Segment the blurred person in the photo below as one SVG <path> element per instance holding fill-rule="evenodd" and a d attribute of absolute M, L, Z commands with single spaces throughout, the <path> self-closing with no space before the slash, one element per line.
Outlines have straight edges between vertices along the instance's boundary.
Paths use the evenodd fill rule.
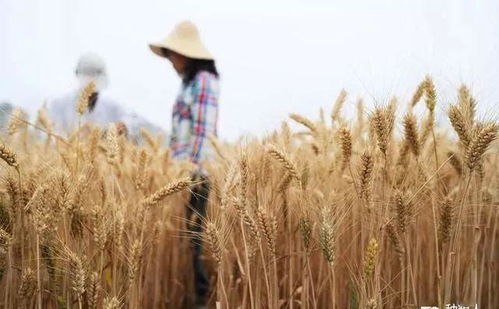
<path fill-rule="evenodd" d="M 107 88 L 108 82 L 106 67 L 104 62 L 100 56 L 92 53 L 87 53 L 80 57 L 76 66 L 75 75 L 78 81 L 78 88 L 66 95 L 50 101 L 46 107 L 48 116 L 54 123 L 55 130 L 60 133 L 69 133 L 77 128 L 79 116 L 76 110 L 79 94 L 82 88 L 91 82 L 95 82 L 95 92 L 90 96 L 87 111 L 81 118 L 82 123 L 89 123 L 93 125 L 105 127 L 112 122 L 121 123 L 121 127 L 124 125 L 122 121 L 124 113 L 117 103 L 103 95 L 102 91 Z"/>
<path fill-rule="evenodd" d="M 80 57 L 76 67 L 75 74 L 79 84 L 77 89 L 66 95 L 48 102 L 47 106 L 45 106 L 49 119 L 53 122 L 55 132 L 62 134 L 67 134 L 78 128 L 79 116 L 76 109 L 80 90 L 91 82 L 95 82 L 95 91 L 90 97 L 87 112 L 81 116 L 81 125 L 86 123 L 105 128 L 111 123 L 115 123 L 120 133 L 127 133 L 130 123 L 126 123 L 128 119 L 133 118 L 127 113 L 113 100 L 102 93 L 107 88 L 108 82 L 108 78 L 105 63 L 101 57 L 93 53 L 87 53 Z"/>
<path fill-rule="evenodd" d="M 176 101 L 173 106 L 170 145 L 174 159 L 186 159 L 198 165 L 198 170 L 193 176 L 194 181 L 199 182 L 192 190 L 189 203 L 186 207 L 187 231 L 196 234 L 202 233 L 204 228 L 202 224 L 206 215 L 206 208 L 210 189 L 207 175 L 203 168 L 203 162 L 210 159 L 213 153 L 207 138 L 210 134 L 217 135 L 218 102 L 219 98 L 219 75 L 212 55 L 203 44 L 196 26 L 191 21 L 183 21 L 175 26 L 173 30 L 162 42 L 148 45 L 154 53 L 169 60 L 181 80 L 181 85 Z M 207 301 L 207 294 L 209 290 L 209 284 L 206 270 L 201 257 L 203 249 L 200 238 L 193 235 L 191 239 L 196 303 L 197 308 L 205 308 Z M 197 216 L 195 220 L 190 219 L 193 215 Z"/>
<path fill-rule="evenodd" d="M 20 128 L 27 129 L 29 122 L 29 113 L 24 109 L 18 106 L 16 106 L 8 102 L 4 102 L 0 104 L 0 133 L 10 135 L 14 134 L 19 131 Z"/>
<path fill-rule="evenodd" d="M 0 130 L 2 133 L 7 126 L 8 125 L 11 114 L 14 109 L 14 106 L 11 104 L 7 102 L 4 102 L 0 104 Z"/>

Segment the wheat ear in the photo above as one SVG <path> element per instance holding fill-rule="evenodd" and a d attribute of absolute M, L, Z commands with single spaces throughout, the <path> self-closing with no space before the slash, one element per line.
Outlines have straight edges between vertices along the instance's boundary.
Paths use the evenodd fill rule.
<path fill-rule="evenodd" d="M 370 197 L 370 187 L 372 175 L 373 165 L 374 165 L 372 155 L 368 152 L 364 152 L 361 157 L 361 164 L 359 174 L 360 172 L 360 186 L 359 197 L 369 201 Z"/>
<path fill-rule="evenodd" d="M 18 132 L 18 130 L 24 126 L 25 126 L 26 122 L 26 116 L 25 112 L 21 109 L 20 108 L 16 108 L 13 112 L 10 118 L 8 125 L 8 133 L 9 135 L 13 135 Z"/>
<path fill-rule="evenodd" d="M 214 222 L 208 222 L 206 226 L 206 229 L 205 238 L 208 244 L 214 258 L 218 265 L 219 267 L 222 261 L 222 253 L 223 253 L 221 236 L 218 228 Z"/>
<path fill-rule="evenodd" d="M 338 121 L 340 118 L 340 113 L 343 106 L 346 100 L 347 94 L 347 92 L 343 89 L 342 89 L 336 100 L 334 105 L 333 108 L 331 116 L 333 123 Z"/>
<path fill-rule="evenodd" d="M 425 102 L 427 107 L 431 114 L 433 114 L 435 109 L 437 96 L 436 95 L 436 91 L 434 83 L 431 77 L 427 75 L 424 82 L 425 86 Z"/>
<path fill-rule="evenodd" d="M 385 112 L 382 108 L 376 108 L 372 115 L 370 117 L 370 123 L 376 135 L 378 147 L 385 157 L 386 155 L 388 140 L 388 127 Z"/>
<path fill-rule="evenodd" d="M 347 167 L 350 162 L 351 157 L 352 153 L 352 140 L 350 132 L 346 127 L 341 127 L 339 131 L 339 136 L 342 153 L 343 159 L 342 163 L 342 167 L 343 169 Z"/>
<path fill-rule="evenodd" d="M 300 124 L 301 124 L 306 127 L 314 134 L 318 133 L 317 132 L 317 128 L 314 123 L 305 117 L 298 114 L 295 114 L 293 113 L 289 115 L 290 118 Z"/>
<path fill-rule="evenodd" d="M 464 116 L 458 107 L 454 105 L 451 105 L 448 112 L 449 117 L 451 124 L 458 135 L 459 138 L 462 144 L 466 147 L 468 146 L 471 138 L 470 137 L 470 132 L 466 123 L 465 117 Z"/>
<path fill-rule="evenodd" d="M 89 100 L 92 94 L 95 92 L 96 86 L 94 82 L 90 82 L 82 89 L 79 95 L 77 106 L 77 111 L 79 115 L 83 115 L 87 110 L 89 105 Z"/>
<path fill-rule="evenodd" d="M 449 159 L 449 161 L 452 166 L 458 174 L 459 175 L 461 176 L 463 173 L 463 166 L 461 161 L 455 152 L 448 152 L 447 155 Z"/>
<path fill-rule="evenodd" d="M 15 153 L 4 145 L 2 144 L 0 144 L 0 158 L 6 162 L 9 165 L 15 168 L 18 168 L 18 162 L 17 162 Z"/>
<path fill-rule="evenodd" d="M 101 288 L 100 278 L 99 274 L 97 272 L 93 272 L 89 277 L 88 281 L 87 294 L 87 300 L 89 309 L 97 309 L 98 307 L 98 303 L 102 287 Z"/>
<path fill-rule="evenodd" d="M 375 268 L 378 254 L 378 243 L 376 239 L 372 238 L 369 242 L 366 251 L 364 259 L 364 274 L 366 278 L 371 278 L 374 273 Z"/>
<path fill-rule="evenodd" d="M 389 221 L 385 226 L 385 230 L 388 237 L 394 247 L 395 251 L 397 254 L 400 260 L 402 260 L 404 253 L 404 249 L 401 243 L 399 236 L 396 232 L 393 226 Z"/>
<path fill-rule="evenodd" d="M 466 124 L 468 129 L 472 128 L 474 124 L 474 120 L 476 112 L 476 101 L 471 94 L 467 86 L 463 84 L 459 90 L 458 101 L 458 105 L 465 119 Z"/>
<path fill-rule="evenodd" d="M 323 208 L 321 212 L 321 220 L 320 225 L 319 240 L 322 251 L 324 256 L 329 264 L 332 265 L 334 261 L 334 235 L 333 226 L 331 222 L 330 214 L 327 208 Z"/>
<path fill-rule="evenodd" d="M 256 215 L 258 223 L 260 228 L 261 234 L 263 234 L 266 240 L 268 248 L 274 257 L 276 252 L 275 241 L 275 231 L 272 224 L 269 219 L 268 215 L 262 207 L 258 207 L 256 210 Z"/>
<path fill-rule="evenodd" d="M 412 152 L 416 157 L 419 156 L 420 152 L 420 144 L 418 136 L 417 123 L 415 116 L 411 113 L 410 113 L 405 116 L 403 121 L 405 137 L 409 145 Z"/>
<path fill-rule="evenodd" d="M 425 81 L 422 81 L 418 86 L 411 100 L 410 105 L 412 107 L 413 107 L 419 102 L 422 97 L 424 93 L 425 87 Z"/>
<path fill-rule="evenodd" d="M 439 240 L 442 245 L 446 243 L 450 240 L 450 236 L 452 232 L 454 216 L 454 206 L 452 201 L 449 197 L 441 204 L 440 211 L 439 234 Z"/>
<path fill-rule="evenodd" d="M 21 283 L 18 292 L 18 296 L 22 299 L 30 299 L 34 294 L 36 292 L 37 284 L 35 272 L 30 268 L 28 267 L 22 271 L 21 279 Z"/>
<path fill-rule="evenodd" d="M 121 308 L 121 303 L 119 299 L 115 297 L 106 297 L 104 300 L 103 304 L 103 308 L 106 309 L 117 309 Z"/>
<path fill-rule="evenodd" d="M 71 288 L 76 295 L 76 296 L 80 302 L 85 290 L 86 274 L 84 266 L 82 261 L 80 257 L 73 253 L 69 253 L 69 264 L 71 283 Z"/>
<path fill-rule="evenodd" d="M 267 147 L 267 153 L 268 153 L 275 159 L 283 165 L 283 166 L 288 172 L 292 177 L 299 181 L 300 181 L 300 177 L 298 175 L 297 169 L 295 165 L 291 160 L 290 158 L 286 156 L 283 152 L 279 151 L 275 146 L 271 145 Z"/>
<path fill-rule="evenodd" d="M 473 139 L 470 143 L 467 149 L 466 154 L 466 163 L 471 172 L 473 171 L 478 164 L 481 158 L 487 149 L 490 145 L 497 137 L 497 133 L 499 126 L 494 123 L 488 125 L 481 129 L 479 133 L 475 135 Z"/>
<path fill-rule="evenodd" d="M 184 179 L 172 183 L 167 185 L 148 197 L 143 201 L 143 205 L 148 206 L 154 206 L 167 197 L 171 195 L 184 190 L 190 186 L 191 182 L 189 179 Z"/>

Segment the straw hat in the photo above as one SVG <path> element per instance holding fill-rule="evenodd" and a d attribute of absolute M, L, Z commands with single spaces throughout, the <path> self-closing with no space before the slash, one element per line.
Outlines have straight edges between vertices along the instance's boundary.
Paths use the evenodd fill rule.
<path fill-rule="evenodd" d="M 177 24 L 173 30 L 162 42 L 150 44 L 148 45 L 154 53 L 162 57 L 165 57 L 161 50 L 163 48 L 173 51 L 189 58 L 196 59 L 213 60 L 213 57 L 202 42 L 198 31 L 195 25 L 189 21 L 184 21 Z"/>

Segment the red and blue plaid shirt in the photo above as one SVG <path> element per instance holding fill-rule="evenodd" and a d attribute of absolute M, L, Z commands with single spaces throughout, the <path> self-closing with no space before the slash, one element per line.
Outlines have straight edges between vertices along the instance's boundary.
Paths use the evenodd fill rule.
<path fill-rule="evenodd" d="M 183 86 L 177 98 L 172 115 L 172 129 L 170 143 L 170 147 L 173 152 L 173 157 L 177 159 L 187 159 L 195 163 L 208 159 L 212 156 L 212 151 L 211 146 L 207 139 L 209 134 L 217 135 L 218 104 L 219 92 L 219 82 L 218 77 L 211 73 L 201 70 L 187 86 Z"/>

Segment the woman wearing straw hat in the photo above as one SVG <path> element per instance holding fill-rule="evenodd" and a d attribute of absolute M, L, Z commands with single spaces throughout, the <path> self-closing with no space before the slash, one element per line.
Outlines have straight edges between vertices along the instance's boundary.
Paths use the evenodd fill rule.
<path fill-rule="evenodd" d="M 201 41 L 198 30 L 192 22 L 185 21 L 176 25 L 173 30 L 163 42 L 148 45 L 154 53 L 169 60 L 180 77 L 182 82 L 180 90 L 173 108 L 170 145 L 175 159 L 187 159 L 199 166 L 195 178 L 202 182 L 192 190 L 189 204 L 186 208 L 186 215 L 189 223 L 193 214 L 196 214 L 196 220 L 187 226 L 189 232 L 198 234 L 202 232 L 202 220 L 205 216 L 209 189 L 209 184 L 202 168 L 202 162 L 211 158 L 212 150 L 207 139 L 210 134 L 217 135 L 217 129 L 219 86 L 218 74 L 213 57 Z M 192 247 L 194 275 L 194 282 L 196 293 L 196 305 L 203 308 L 206 304 L 209 288 L 207 274 L 201 258 L 202 248 L 199 238 L 191 238 Z"/>

